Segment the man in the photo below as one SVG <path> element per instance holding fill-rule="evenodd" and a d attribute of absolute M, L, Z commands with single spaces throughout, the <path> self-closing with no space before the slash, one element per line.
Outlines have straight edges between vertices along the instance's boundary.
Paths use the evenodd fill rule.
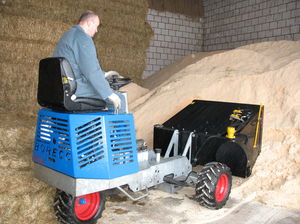
<path fill-rule="evenodd" d="M 53 55 L 55 57 L 65 57 L 69 62 L 75 75 L 75 78 L 77 82 L 77 89 L 75 93 L 75 97 L 87 97 L 103 99 L 107 102 L 107 107 L 110 109 L 120 110 L 118 112 L 125 113 L 125 99 L 122 94 L 111 89 L 108 82 L 105 78 L 105 74 L 101 68 L 97 57 L 96 50 L 92 37 L 98 32 L 98 27 L 100 24 L 100 19 L 93 11 L 87 11 L 81 15 L 78 25 L 74 25 L 71 29 L 64 34 L 57 45 Z"/>

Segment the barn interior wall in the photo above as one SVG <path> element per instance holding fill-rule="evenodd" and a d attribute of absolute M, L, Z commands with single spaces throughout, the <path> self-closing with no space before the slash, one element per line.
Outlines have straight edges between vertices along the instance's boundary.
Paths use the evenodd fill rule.
<path fill-rule="evenodd" d="M 186 16 L 182 14 L 163 11 L 159 11 L 154 9 L 149 9 L 148 11 L 147 20 L 153 29 L 154 35 L 151 39 L 150 46 L 147 51 L 147 55 L 146 64 L 145 70 L 143 74 L 143 78 L 147 78 L 152 74 L 160 70 L 164 67 L 185 56 L 201 51 L 201 47 L 203 42 L 203 26 L 200 18 L 193 18 Z"/>
<path fill-rule="evenodd" d="M 160 12 L 153 10 L 148 10 L 148 14 L 147 19 L 154 32 L 154 35 L 151 40 L 147 53 L 146 67 L 142 78 L 147 78 L 159 70 L 171 63 L 192 53 L 204 51 L 226 50 L 253 43 L 268 41 L 285 40 L 300 40 L 300 0 L 229 0 L 225 1 L 221 0 L 203 0 L 201 3 L 204 13 L 202 18 L 194 19 L 192 23 L 197 29 L 199 33 L 195 33 L 195 39 L 187 38 L 190 34 L 184 29 L 189 29 L 189 22 L 190 18 L 178 13 Z M 173 25 L 174 21 L 182 24 L 179 31 L 177 26 Z M 193 42 L 193 47 L 187 46 L 186 43 Z M 181 42 L 177 42 L 179 37 Z"/>
<path fill-rule="evenodd" d="M 204 12 L 204 35 L 203 51 L 208 51 L 229 49 L 253 43 L 268 41 L 285 40 L 300 40 L 300 0 L 229 0 L 225 1 L 221 0 L 203 0 Z"/>

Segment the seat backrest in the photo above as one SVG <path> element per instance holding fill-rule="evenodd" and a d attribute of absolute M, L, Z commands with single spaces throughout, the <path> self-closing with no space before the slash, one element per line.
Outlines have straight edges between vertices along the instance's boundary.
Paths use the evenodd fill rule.
<path fill-rule="evenodd" d="M 77 112 L 95 110 L 101 110 L 105 109 L 106 104 L 104 100 L 97 99 L 91 98 L 76 98 L 75 96 L 73 101 L 72 97 L 76 90 L 77 86 L 74 74 L 70 64 L 65 58 L 59 57 L 52 57 L 50 58 L 46 58 L 41 60 L 39 64 L 39 70 L 38 91 L 37 95 L 38 103 L 43 107 L 59 110 L 66 111 Z"/>
<path fill-rule="evenodd" d="M 53 108 L 64 108 L 64 90 L 61 72 L 61 61 L 65 59 L 62 58 L 45 58 L 40 61 L 39 66 L 39 70 L 38 91 L 37 96 L 38 102 L 42 107 Z"/>

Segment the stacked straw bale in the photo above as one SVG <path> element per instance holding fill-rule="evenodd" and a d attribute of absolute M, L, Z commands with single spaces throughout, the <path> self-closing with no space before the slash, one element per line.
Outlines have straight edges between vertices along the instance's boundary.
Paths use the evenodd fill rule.
<path fill-rule="evenodd" d="M 94 39 L 99 59 L 102 67 L 104 71 L 113 70 L 117 71 L 124 76 L 129 77 L 140 84 L 145 65 L 146 50 L 148 47 L 152 31 L 149 25 L 145 20 L 147 11 L 147 1 L 121 0 L 80 0 L 76 1 L 68 0 L 52 0 L 48 1 L 32 0 L 7 0 L 0 3 L 0 48 L 2 52 L 0 54 L 0 73 L 3 78 L 0 83 L 0 92 L 1 96 L 0 100 L 1 106 L 0 110 L 20 110 L 30 113 L 35 113 L 38 107 L 36 103 L 36 96 L 38 65 L 40 59 L 51 56 L 56 44 L 63 33 L 76 23 L 81 13 L 87 10 L 92 10 L 100 15 L 102 26 L 99 32 Z"/>
<path fill-rule="evenodd" d="M 76 23 L 81 13 L 87 10 L 92 10 L 99 14 L 103 25 L 94 39 L 101 65 L 105 71 L 116 70 L 125 76 L 130 77 L 138 82 L 144 69 L 145 63 L 145 54 L 152 32 L 149 25 L 145 21 L 147 10 L 147 4 L 146 0 L 42 0 L 8 0 L 0 2 L 0 121 L 0 195 L 2 199 L 0 203 L 0 224 L 7 224 L 15 223 L 22 224 L 31 224 L 57 223 L 52 208 L 54 189 L 33 178 L 31 160 L 35 127 L 35 118 L 38 108 L 36 97 L 38 70 L 38 66 L 40 59 L 51 56 L 56 44 L 63 33 Z"/>
<path fill-rule="evenodd" d="M 68 28 L 68 24 L 51 21 L 41 20 L 20 16 L 5 14 L 0 14 L 1 27 L 0 28 L 0 45 L 3 53 L 0 56 L 0 73 L 2 78 L 0 84 L 1 104 L 1 108 L 3 111 L 8 110 L 16 111 L 21 110 L 30 113 L 35 112 L 37 108 L 36 101 L 36 92 L 39 60 L 42 58 L 51 56 L 53 50 L 55 46 L 55 40 L 58 40 L 63 31 Z"/>
<path fill-rule="evenodd" d="M 34 116 L 26 117 L 22 114 L 14 114 L 0 113 L 0 118 L 1 122 L 0 129 L 0 193 L 1 200 L 0 205 L 0 223 L 5 224 L 18 223 L 22 224 L 33 223 L 55 223 L 51 208 L 54 189 L 50 188 L 46 185 L 33 177 L 32 170 L 31 156 L 34 133 Z"/>

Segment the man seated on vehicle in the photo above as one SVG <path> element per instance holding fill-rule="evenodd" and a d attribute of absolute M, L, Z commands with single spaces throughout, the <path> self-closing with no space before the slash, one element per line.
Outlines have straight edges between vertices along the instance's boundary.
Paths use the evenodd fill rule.
<path fill-rule="evenodd" d="M 81 97 L 88 97 L 102 99 L 106 101 L 108 109 L 114 109 L 119 111 L 119 113 L 125 113 L 125 97 L 120 93 L 111 89 L 108 82 L 105 78 L 105 74 L 101 67 L 97 57 L 96 49 L 92 37 L 98 32 L 98 28 L 100 24 L 100 20 L 98 15 L 91 11 L 88 11 L 82 14 L 77 25 L 75 25 L 63 35 L 58 43 L 52 57 L 63 57 L 67 59 L 71 66 L 74 73 L 77 84 L 77 89 L 74 96 Z"/>

